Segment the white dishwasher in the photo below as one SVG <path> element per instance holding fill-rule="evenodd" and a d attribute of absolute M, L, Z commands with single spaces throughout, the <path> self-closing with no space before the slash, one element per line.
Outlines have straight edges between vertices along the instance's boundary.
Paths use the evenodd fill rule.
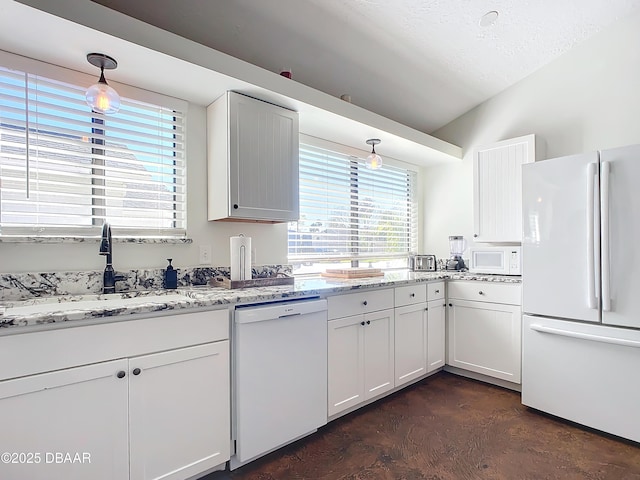
<path fill-rule="evenodd" d="M 327 304 L 325 299 L 307 299 L 266 304 L 258 306 L 236 307 L 233 337 L 234 354 L 233 395 L 234 438 L 236 442 L 235 456 L 231 457 L 230 466 L 232 470 L 248 462 L 315 431 L 327 422 Z"/>

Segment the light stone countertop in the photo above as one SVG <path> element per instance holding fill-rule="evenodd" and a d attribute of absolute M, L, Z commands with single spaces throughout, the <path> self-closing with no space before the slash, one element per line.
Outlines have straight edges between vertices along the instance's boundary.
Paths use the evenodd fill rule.
<path fill-rule="evenodd" d="M 451 271 L 423 272 L 412 272 L 407 270 L 387 271 L 383 277 L 351 279 L 333 279 L 321 277 L 296 277 L 294 285 L 258 287 L 231 290 L 218 287 L 199 286 L 183 287 L 173 290 L 137 291 L 104 295 L 63 295 L 6 303 L 6 311 L 0 318 L 0 335 L 19 333 L 47 328 L 55 328 L 54 324 L 67 327 L 69 322 L 101 319 L 108 321 L 122 320 L 123 315 L 150 314 L 168 312 L 185 313 L 189 310 L 226 305 L 258 303 L 319 296 L 327 296 L 372 288 L 397 286 L 419 282 L 426 282 L 444 279 L 482 281 L 509 283 L 521 283 L 521 276 L 482 275 Z M 19 327 L 31 327 L 26 330 Z"/>

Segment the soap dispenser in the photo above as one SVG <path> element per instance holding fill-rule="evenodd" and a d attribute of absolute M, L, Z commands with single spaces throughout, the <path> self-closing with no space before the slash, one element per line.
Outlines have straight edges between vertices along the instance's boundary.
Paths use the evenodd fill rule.
<path fill-rule="evenodd" d="M 177 289 L 177 270 L 173 268 L 171 263 L 173 259 L 167 259 L 169 263 L 165 271 L 164 276 L 164 288 L 169 289 Z"/>

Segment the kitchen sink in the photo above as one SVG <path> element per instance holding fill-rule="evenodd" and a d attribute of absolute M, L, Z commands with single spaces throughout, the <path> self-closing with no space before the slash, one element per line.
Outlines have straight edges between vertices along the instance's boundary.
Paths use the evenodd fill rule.
<path fill-rule="evenodd" d="M 39 298 L 7 305 L 5 316 L 20 316 L 47 313 L 62 313 L 81 310 L 100 311 L 118 309 L 130 309 L 147 304 L 166 304 L 179 301 L 190 301 L 189 297 L 182 292 L 174 290 L 157 290 L 153 291 L 139 291 L 108 294 L 64 295 Z"/>

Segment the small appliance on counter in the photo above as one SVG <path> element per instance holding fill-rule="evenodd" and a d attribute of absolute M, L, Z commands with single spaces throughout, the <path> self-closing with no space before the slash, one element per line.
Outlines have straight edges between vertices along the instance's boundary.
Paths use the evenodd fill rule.
<path fill-rule="evenodd" d="M 410 255 L 409 258 L 409 268 L 413 271 L 437 271 L 436 255 Z"/>
<path fill-rule="evenodd" d="M 469 249 L 469 271 L 472 273 L 505 275 L 521 275 L 521 246 L 499 246 L 487 245 L 481 246 L 477 244 Z"/>
<path fill-rule="evenodd" d="M 449 236 L 450 250 L 450 257 L 446 265 L 446 270 L 452 270 L 459 271 L 465 269 L 465 265 L 462 256 L 466 248 L 466 242 L 463 236 Z"/>

